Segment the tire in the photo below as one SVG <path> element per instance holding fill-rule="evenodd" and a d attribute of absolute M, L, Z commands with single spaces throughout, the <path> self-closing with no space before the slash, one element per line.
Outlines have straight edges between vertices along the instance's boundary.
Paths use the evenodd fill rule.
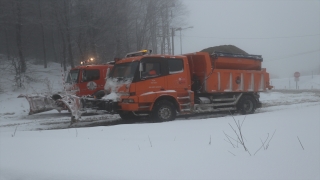
<path fill-rule="evenodd" d="M 152 120 L 155 122 L 161 122 L 174 120 L 176 116 L 176 109 L 173 103 L 167 100 L 161 100 L 157 102 L 156 103 L 153 108 L 151 115 Z"/>
<path fill-rule="evenodd" d="M 139 120 L 139 117 L 134 115 L 131 111 L 122 111 L 120 112 L 119 113 L 119 114 L 122 120 L 124 120 L 126 122 L 133 122 L 137 120 L 138 118 Z"/>
<path fill-rule="evenodd" d="M 239 113 L 244 114 L 252 114 L 254 113 L 257 106 L 257 102 L 256 101 L 253 97 L 248 95 L 243 95 L 245 96 L 242 96 L 237 105 L 237 109 Z"/>

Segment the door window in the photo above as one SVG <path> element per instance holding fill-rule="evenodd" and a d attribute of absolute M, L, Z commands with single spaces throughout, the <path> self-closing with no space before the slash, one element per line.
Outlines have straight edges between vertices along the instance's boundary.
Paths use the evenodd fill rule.
<path fill-rule="evenodd" d="M 82 77 L 82 81 L 85 82 L 97 80 L 101 79 L 100 78 L 100 71 L 98 70 L 83 70 Z"/>
<path fill-rule="evenodd" d="M 143 62 L 144 69 L 143 67 L 142 76 L 140 77 L 145 78 L 156 77 L 161 75 L 161 63 L 159 62 L 145 62 L 144 64 Z"/>
<path fill-rule="evenodd" d="M 169 74 L 173 74 L 183 72 L 183 63 L 182 59 L 168 59 Z"/>
<path fill-rule="evenodd" d="M 76 70 L 70 70 L 70 72 L 68 74 L 67 78 L 66 83 L 77 83 L 78 82 L 78 78 L 79 70 L 78 69 Z"/>

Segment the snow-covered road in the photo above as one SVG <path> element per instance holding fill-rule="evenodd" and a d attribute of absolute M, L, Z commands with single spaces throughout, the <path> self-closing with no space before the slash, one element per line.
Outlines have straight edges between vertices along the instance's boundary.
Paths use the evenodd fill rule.
<path fill-rule="evenodd" d="M 24 99 L 18 99 L 7 98 L 14 102 L 20 101 L 20 106 L 13 108 L 8 107 L 11 111 L 4 112 L 0 114 L 0 129 L 3 131 L 12 131 L 16 129 L 25 131 L 26 130 L 39 130 L 56 129 L 75 128 L 84 127 L 103 126 L 125 124 L 118 115 L 105 114 L 101 115 L 91 115 L 83 116 L 80 122 L 70 125 L 71 114 L 66 111 L 60 113 L 55 110 L 32 115 L 28 115 L 28 102 Z M 306 106 L 315 105 L 320 103 L 320 91 L 316 90 L 310 91 L 280 91 L 270 91 L 261 93 L 261 101 L 263 104 L 263 108 L 257 109 L 256 113 L 261 113 L 275 111 L 281 109 L 293 108 L 297 106 Z M 208 113 L 206 114 L 201 114 L 185 117 L 179 117 L 175 120 L 199 119 L 203 119 L 227 116 L 229 115 L 226 113 Z M 148 120 L 143 120 L 137 123 L 148 123 Z M 15 109 L 15 111 L 11 110 Z"/>
<path fill-rule="evenodd" d="M 303 179 L 318 180 L 320 176 L 320 147 L 319 143 L 320 139 L 320 99 L 317 93 L 308 92 L 304 93 L 267 92 L 261 94 L 261 100 L 266 104 L 254 114 L 245 116 L 239 115 L 232 117 L 226 114 L 200 115 L 194 116 L 187 119 L 181 117 L 172 122 L 122 124 L 117 115 L 86 116 L 84 120 L 70 126 L 70 113 L 58 113 L 54 111 L 28 116 L 23 110 L 26 106 L 2 113 L 0 119 L 0 180 L 11 180 L 15 179 L 34 180 L 45 179 L 49 180 L 64 179 L 76 180 L 83 179 L 143 179 L 147 180 L 154 179 L 273 179 Z M 242 133 L 247 151 L 240 145 L 234 132 L 230 126 L 236 128 L 235 121 L 241 122 Z"/>

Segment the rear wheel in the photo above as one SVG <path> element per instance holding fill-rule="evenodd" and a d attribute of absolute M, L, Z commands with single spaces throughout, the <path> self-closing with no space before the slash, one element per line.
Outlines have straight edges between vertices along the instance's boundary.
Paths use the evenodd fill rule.
<path fill-rule="evenodd" d="M 175 119 L 176 115 L 176 109 L 173 103 L 167 100 L 161 100 L 157 102 L 156 103 L 153 108 L 151 116 L 152 120 L 157 122 L 170 121 Z"/>
<path fill-rule="evenodd" d="M 243 96 L 242 96 L 238 103 L 237 107 L 238 111 L 242 114 L 251 114 L 255 112 L 256 106 L 256 100 L 251 96 L 245 95 Z"/>

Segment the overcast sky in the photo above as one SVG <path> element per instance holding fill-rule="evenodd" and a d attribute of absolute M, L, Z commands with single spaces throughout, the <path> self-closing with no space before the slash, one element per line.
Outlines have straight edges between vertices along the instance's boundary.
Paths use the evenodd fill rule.
<path fill-rule="evenodd" d="M 182 53 L 186 53 L 198 51 L 209 47 L 221 45 L 234 45 L 242 49 L 250 54 L 255 54 L 262 55 L 264 59 L 263 64 L 271 74 L 283 77 L 293 77 L 294 71 L 299 71 L 303 75 L 307 73 L 311 74 L 311 70 L 315 70 L 320 71 L 320 0 L 182 0 L 189 10 L 186 27 L 193 26 L 193 28 L 182 30 Z M 177 30 L 175 40 L 175 54 L 180 54 L 180 45 L 179 32 Z"/>

